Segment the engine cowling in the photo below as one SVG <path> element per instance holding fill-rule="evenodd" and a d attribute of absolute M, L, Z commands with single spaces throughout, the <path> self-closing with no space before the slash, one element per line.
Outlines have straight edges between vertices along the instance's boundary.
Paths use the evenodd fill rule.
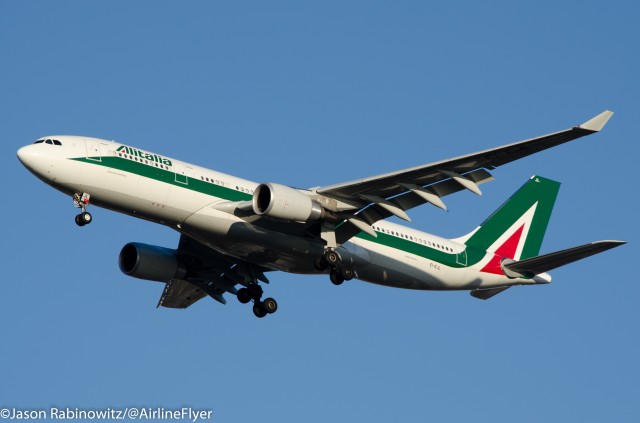
<path fill-rule="evenodd" d="M 186 270 L 180 263 L 175 253 L 175 250 L 141 243 L 132 242 L 125 245 L 122 249 L 119 256 L 119 266 L 122 272 L 126 275 L 141 279 L 164 282 L 168 282 L 173 279 L 182 279 L 186 274 Z"/>
<path fill-rule="evenodd" d="M 317 220 L 323 217 L 324 210 L 320 204 L 304 194 L 293 188 L 284 185 L 272 183 L 266 183 L 258 186 L 253 195 L 253 211 L 258 215 L 263 215 L 274 218 L 283 220 L 305 222 L 313 220 Z"/>

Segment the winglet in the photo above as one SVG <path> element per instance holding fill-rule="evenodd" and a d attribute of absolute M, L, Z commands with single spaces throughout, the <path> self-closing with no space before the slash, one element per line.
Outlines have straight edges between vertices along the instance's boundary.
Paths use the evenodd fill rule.
<path fill-rule="evenodd" d="M 581 127 L 580 128 L 596 132 L 600 131 L 606 124 L 613 114 L 613 112 L 607 110 L 586 122 L 578 126 Z"/>

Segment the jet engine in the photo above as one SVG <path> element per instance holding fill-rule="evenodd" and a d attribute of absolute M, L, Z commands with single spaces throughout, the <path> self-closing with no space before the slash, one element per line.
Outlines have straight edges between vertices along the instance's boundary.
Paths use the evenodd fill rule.
<path fill-rule="evenodd" d="M 125 245 L 122 249 L 119 256 L 119 266 L 121 271 L 125 274 L 136 278 L 154 281 L 168 282 L 173 279 L 180 279 L 184 278 L 186 274 L 186 270 L 180 263 L 176 255 L 174 250 L 166 248 L 139 243 L 132 242 Z"/>
<path fill-rule="evenodd" d="M 258 215 L 262 215 L 278 219 L 290 221 L 306 222 L 322 218 L 324 214 L 324 209 L 319 203 L 313 200 L 308 196 L 293 188 L 279 184 L 272 183 L 260 184 L 254 192 L 253 199 L 253 211 Z"/>

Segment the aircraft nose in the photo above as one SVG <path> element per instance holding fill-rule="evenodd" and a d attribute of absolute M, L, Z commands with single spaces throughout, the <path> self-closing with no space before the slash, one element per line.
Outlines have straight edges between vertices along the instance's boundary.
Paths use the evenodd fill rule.
<path fill-rule="evenodd" d="M 33 155 L 31 150 L 30 145 L 29 146 L 25 146 L 21 148 L 17 151 L 17 154 L 18 158 L 22 164 L 28 167 L 29 162 L 30 162 Z"/>
<path fill-rule="evenodd" d="M 38 149 L 39 145 L 28 145 L 21 148 L 17 151 L 17 156 L 20 161 L 28 170 L 37 175 L 42 175 L 50 173 L 51 164 L 45 155 Z"/>

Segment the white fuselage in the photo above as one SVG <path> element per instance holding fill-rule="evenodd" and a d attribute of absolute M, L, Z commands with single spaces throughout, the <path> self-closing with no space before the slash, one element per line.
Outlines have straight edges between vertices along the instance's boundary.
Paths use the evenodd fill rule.
<path fill-rule="evenodd" d="M 324 246 L 320 238 L 306 235 L 292 223 L 290 231 L 281 229 L 288 226 L 264 217 L 238 215 L 225 209 L 225 203 L 250 200 L 257 183 L 101 139 L 71 136 L 49 137 L 58 140 L 62 145 L 40 143 L 24 147 L 18 151 L 19 158 L 32 173 L 51 186 L 69 195 L 85 192 L 90 194 L 92 204 L 165 225 L 194 238 L 221 253 L 273 269 L 297 273 L 320 273 L 314 268 L 313 259 L 322 254 Z M 470 289 L 549 282 L 541 279 L 510 279 L 503 275 L 479 272 L 481 268 L 492 258 L 493 254 L 486 254 L 478 263 L 467 263 L 467 245 L 435 236 L 386 221 L 380 221 L 373 226 L 379 237 L 356 236 L 339 248 L 341 256 L 354 265 L 359 280 L 401 288 L 443 290 Z"/>

